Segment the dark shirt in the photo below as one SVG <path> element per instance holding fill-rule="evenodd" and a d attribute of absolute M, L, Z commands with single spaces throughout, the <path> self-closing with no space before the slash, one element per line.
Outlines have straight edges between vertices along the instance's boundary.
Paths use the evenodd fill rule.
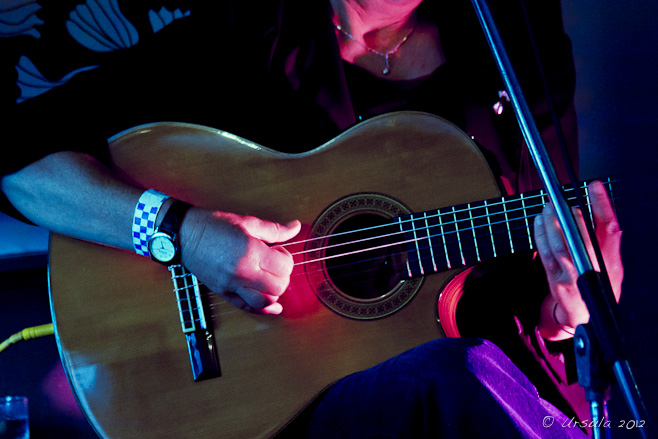
<path fill-rule="evenodd" d="M 491 110 L 503 88 L 469 1 L 437 5 L 434 1 L 421 5 L 421 14 L 438 22 L 447 63 L 421 86 L 420 99 L 406 97 L 378 109 L 375 101 L 391 90 L 377 91 L 384 80 L 366 88 L 347 86 L 346 71 L 352 84 L 369 82 L 352 69 L 343 69 L 327 2 L 285 1 L 250 4 L 226 1 L 211 7 L 195 5 L 191 14 L 129 48 L 113 52 L 100 59 L 100 68 L 76 75 L 67 84 L 11 109 L 5 134 L 14 156 L 0 165 L 2 173 L 11 172 L 51 152 L 64 149 L 82 150 L 103 159 L 106 155 L 105 140 L 116 133 L 143 123 L 167 120 L 190 122 L 219 128 L 281 151 L 296 152 L 312 149 L 359 121 L 356 114 L 364 104 L 374 110 L 415 109 L 432 112 L 454 122 L 479 142 L 497 173 L 510 181 L 507 191 L 526 190 L 538 184 L 509 108 L 499 117 Z M 569 41 L 562 31 L 559 4 L 546 2 L 531 9 L 535 36 L 559 115 L 571 117 L 574 77 Z M 551 123 L 519 7 L 499 8 L 500 25 L 531 105 L 543 130 Z M 568 149 L 575 160 L 577 152 L 573 118 L 564 118 Z M 547 145 L 552 152 L 556 145 L 552 140 Z"/>

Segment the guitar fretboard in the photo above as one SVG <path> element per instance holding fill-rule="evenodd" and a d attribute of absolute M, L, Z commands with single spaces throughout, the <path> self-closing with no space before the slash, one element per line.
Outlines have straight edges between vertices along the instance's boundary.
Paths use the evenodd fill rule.
<path fill-rule="evenodd" d="M 414 277 L 455 268 L 498 257 L 535 249 L 533 234 L 533 222 L 536 215 L 540 214 L 544 205 L 549 201 L 544 189 L 520 194 L 442 208 L 430 211 L 402 216 L 396 219 L 400 230 L 404 233 L 407 249 L 407 277 Z M 593 221 L 593 217 L 590 206 L 588 184 L 584 182 L 579 189 L 586 205 L 585 217 Z M 566 188 L 565 193 L 569 205 L 575 205 L 577 199 L 573 188 Z M 607 179 L 604 183 L 609 195 L 612 200 L 612 179 Z"/>

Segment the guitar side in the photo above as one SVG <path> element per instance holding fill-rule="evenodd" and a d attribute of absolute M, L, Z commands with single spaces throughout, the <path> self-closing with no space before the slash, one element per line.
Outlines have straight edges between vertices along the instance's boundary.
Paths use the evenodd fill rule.
<path fill-rule="evenodd" d="M 290 289 L 282 296 L 283 316 L 257 316 L 238 311 L 218 298 L 213 309 L 216 346 L 223 376 L 195 383 L 191 377 L 188 355 L 167 270 L 145 258 L 123 251 L 53 235 L 50 250 L 50 277 L 51 303 L 61 356 L 73 388 L 85 413 L 102 438 L 142 438 L 215 436 L 225 438 L 270 437 L 328 385 L 346 375 L 371 366 L 419 344 L 443 336 L 437 321 L 437 301 L 442 285 L 455 271 L 426 276 L 416 295 L 406 306 L 389 316 L 371 320 L 360 320 L 337 315 L 318 300 L 301 265 L 294 270 Z M 111 144 L 112 160 L 125 177 L 141 187 L 152 187 L 196 205 L 284 222 L 299 218 L 306 233 L 331 203 L 353 194 L 382 194 L 404 204 L 414 212 L 499 196 L 495 180 L 480 152 L 468 136 L 440 118 L 420 113 L 394 113 L 364 122 L 315 150 L 299 155 L 281 154 L 218 130 L 183 124 L 160 124 L 137 128 L 114 138 Z"/>

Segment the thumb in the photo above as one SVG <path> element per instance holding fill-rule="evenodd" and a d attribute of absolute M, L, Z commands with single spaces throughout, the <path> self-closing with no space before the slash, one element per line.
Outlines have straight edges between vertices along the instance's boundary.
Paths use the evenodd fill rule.
<path fill-rule="evenodd" d="M 254 217 L 249 218 L 246 218 L 242 224 L 243 229 L 252 236 L 267 243 L 278 243 L 288 241 L 298 234 L 301 229 L 301 224 L 297 219 L 285 225 L 280 224 L 259 219 Z"/>

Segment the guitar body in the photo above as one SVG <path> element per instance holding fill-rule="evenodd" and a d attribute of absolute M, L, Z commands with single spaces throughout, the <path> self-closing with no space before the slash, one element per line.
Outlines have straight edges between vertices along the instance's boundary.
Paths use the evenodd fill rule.
<path fill-rule="evenodd" d="M 52 312 L 62 360 L 79 403 L 101 438 L 194 438 L 198 437 L 257 438 L 273 436 L 327 386 L 346 375 L 374 365 L 415 346 L 444 335 L 438 320 L 437 303 L 443 284 L 457 273 L 453 270 L 396 283 L 389 292 L 373 298 L 348 297 L 322 272 L 323 262 L 296 265 L 290 287 L 281 300 L 285 312 L 279 316 L 260 316 L 241 312 L 219 298 L 213 299 L 214 335 L 222 376 L 194 383 L 169 273 L 166 268 L 129 252 L 53 235 L 50 244 L 50 283 Z M 113 163 L 132 182 L 146 188 L 154 188 L 195 205 L 283 222 L 298 219 L 304 224 L 301 238 L 313 237 L 361 214 L 388 217 L 401 209 L 416 212 L 500 196 L 495 180 L 482 155 L 469 137 L 442 119 L 422 113 L 393 113 L 364 122 L 311 152 L 296 155 L 282 154 L 217 130 L 185 124 L 158 124 L 135 128 L 111 139 Z M 294 257 L 296 263 L 319 252 L 312 250 Z M 294 253 L 309 247 L 299 244 L 288 249 Z"/>

